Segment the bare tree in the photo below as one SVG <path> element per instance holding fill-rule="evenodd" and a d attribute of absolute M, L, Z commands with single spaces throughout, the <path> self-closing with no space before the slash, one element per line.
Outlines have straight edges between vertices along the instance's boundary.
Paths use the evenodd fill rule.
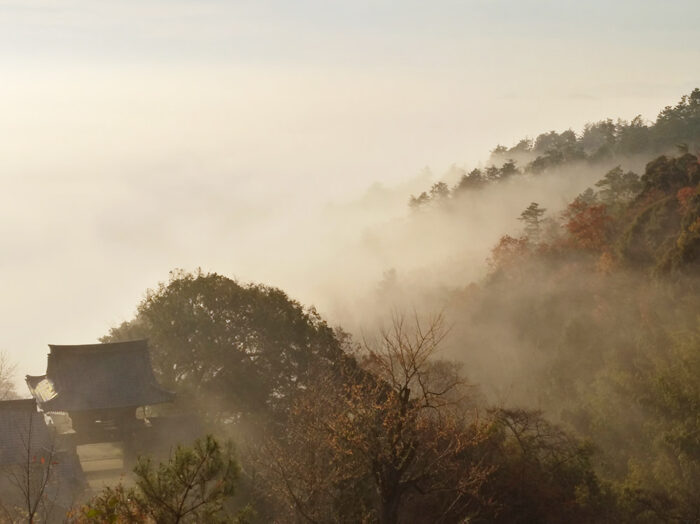
<path fill-rule="evenodd" d="M 448 333 L 442 314 L 436 315 L 423 322 L 415 312 L 409 321 L 405 315 L 393 312 L 390 327 L 380 329 L 378 338 L 373 340 L 364 340 L 365 357 L 363 361 L 364 367 L 386 382 L 408 406 L 409 402 L 413 409 L 421 410 L 427 408 L 439 415 L 445 407 L 455 407 L 469 405 L 465 401 L 470 397 L 471 389 L 462 375 L 460 364 L 437 359 L 441 344 Z"/>
<path fill-rule="evenodd" d="M 24 452 L 23 461 L 18 468 L 10 468 L 10 476 L 14 485 L 21 494 L 23 505 L 22 510 L 28 522 L 33 524 L 36 520 L 45 521 L 55 507 L 55 493 L 49 493 L 48 489 L 51 482 L 55 483 L 54 478 L 54 469 L 57 464 L 56 457 L 55 439 L 51 437 L 47 440 L 39 431 L 36 424 L 44 424 L 41 420 L 35 420 L 39 415 L 30 414 L 25 432 L 20 430 L 20 437 Z"/>
<path fill-rule="evenodd" d="M 480 446 L 488 440 L 488 428 L 479 422 L 469 404 L 469 389 L 460 375 L 458 366 L 434 358 L 446 333 L 442 316 L 435 316 L 425 325 L 414 315 L 412 321 L 401 315 L 394 315 L 391 326 L 380 333 L 376 341 L 366 342 L 362 365 L 340 377 L 330 376 L 313 386 L 297 404 L 286 436 L 267 443 L 264 450 L 271 486 L 287 500 L 294 516 L 310 522 L 321 522 L 340 514 L 351 520 L 393 523 L 410 518 L 420 522 L 420 515 L 430 515 L 430 522 L 453 521 L 468 518 L 487 502 L 479 499 L 481 488 L 492 470 L 481 461 Z"/>
<path fill-rule="evenodd" d="M 10 521 L 45 522 L 60 518 L 59 502 L 64 502 L 63 509 L 67 509 L 73 500 L 60 501 L 60 495 L 72 495 L 70 479 L 62 478 L 60 483 L 58 476 L 59 460 L 66 459 L 65 454 L 59 454 L 54 436 L 45 425 L 42 414 L 36 411 L 36 406 L 33 400 L 3 401 L 0 412 L 2 429 L 6 432 L 2 437 L 0 460 L 1 475 L 0 484 L 2 491 L 2 511 Z"/>
<path fill-rule="evenodd" d="M 6 400 L 19 398 L 16 390 L 14 381 L 16 370 L 16 363 L 12 362 L 10 358 L 5 351 L 0 351 L 0 400 Z"/>

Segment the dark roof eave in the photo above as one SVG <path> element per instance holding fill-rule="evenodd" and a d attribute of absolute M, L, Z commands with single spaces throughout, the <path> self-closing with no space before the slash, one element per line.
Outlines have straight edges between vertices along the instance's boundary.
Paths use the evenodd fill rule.
<path fill-rule="evenodd" d="M 43 402 L 39 402 L 38 404 L 42 411 L 54 413 L 57 412 L 66 412 L 91 411 L 100 410 L 119 409 L 132 407 L 135 409 L 139 407 L 163 404 L 173 402 L 175 397 L 175 393 L 164 390 L 159 390 L 160 398 L 152 397 L 138 401 L 128 402 L 114 402 L 107 405 L 91 405 L 88 403 L 80 403 L 65 401 L 60 394 L 50 400 Z"/>

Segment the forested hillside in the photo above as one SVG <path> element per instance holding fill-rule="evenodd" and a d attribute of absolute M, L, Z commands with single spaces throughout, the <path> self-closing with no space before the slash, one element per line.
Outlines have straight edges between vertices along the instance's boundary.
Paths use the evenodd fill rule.
<path fill-rule="evenodd" d="M 601 168 L 600 180 L 569 203 L 563 211 L 550 212 L 535 201 L 519 213 L 521 228 L 503 236 L 492 250 L 486 279 L 445 294 L 455 342 L 454 352 L 485 390 L 492 386 L 492 398 L 498 402 L 536 407 L 593 446 L 595 470 L 618 491 L 618 503 L 642 522 L 695 522 L 700 516 L 697 488 L 700 483 L 700 314 L 700 166 L 697 155 L 700 148 L 700 90 L 696 89 L 673 107 L 666 107 L 651 126 L 637 118 L 630 123 L 605 121 L 587 125 L 581 134 L 549 132 L 508 149 L 498 146 L 490 160 L 508 159 L 503 165 L 465 173 L 455 187 L 437 183 L 430 192 L 411 199 L 412 206 L 460 207 L 460 196 L 517 176 L 536 177 L 549 170 L 553 176 L 585 164 L 587 170 Z M 647 164 L 639 174 L 620 166 L 631 162 Z M 515 157 L 526 166 L 518 170 Z"/>
<path fill-rule="evenodd" d="M 390 273 L 371 297 L 390 314 L 380 330 L 353 337 L 273 287 L 242 284 L 218 274 L 176 272 L 142 301 L 133 319 L 111 330 L 103 341 L 149 338 L 158 379 L 179 394 L 174 410 L 198 413 L 217 437 L 235 439 L 241 470 L 236 496 L 229 491 L 220 510 L 230 517 L 245 508 L 245 519 L 262 522 L 316 522 L 651 523 L 700 521 L 700 168 L 700 89 L 662 111 L 654 124 L 604 121 L 586 126 L 582 133 L 548 133 L 510 148 L 497 147 L 490 159 L 505 163 L 464 174 L 455 188 L 442 183 L 411 201 L 416 209 L 456 209 L 473 201 L 484 188 L 519 176 L 527 181 L 585 164 L 587 171 L 599 169 L 598 181 L 559 210 L 549 210 L 535 200 L 524 209 L 507 209 L 522 227 L 506 232 L 491 250 L 483 279 L 410 290 L 411 281 Z M 115 511 L 99 504 L 109 499 L 94 499 L 92 511 Z M 624 160 L 633 157 L 641 172 L 631 171 Z M 461 214 L 449 211 L 441 219 L 458 220 Z"/>
<path fill-rule="evenodd" d="M 450 196 L 456 197 L 462 192 L 481 188 L 487 184 L 505 181 L 514 176 L 526 174 L 538 175 L 547 171 L 581 165 L 596 167 L 625 163 L 631 160 L 647 161 L 660 154 L 695 151 L 700 145 L 700 89 L 695 88 L 689 95 L 684 95 L 675 106 L 667 106 L 658 115 L 654 123 L 647 123 L 640 115 L 629 121 L 608 119 L 587 124 L 579 134 L 570 129 L 559 133 L 552 131 L 538 135 L 535 139 L 525 138 L 510 148 L 501 145 L 495 146 L 485 169 L 476 168 L 468 172 L 463 169 L 457 183 L 451 188 L 446 182 L 438 182 L 429 190 L 411 198 L 410 203 L 412 207 L 419 207 L 433 201 L 439 201 Z"/>
<path fill-rule="evenodd" d="M 651 521 L 695 521 L 699 510 L 696 487 L 700 479 L 700 429 L 697 416 L 700 403 L 700 283 L 698 276 L 700 249 L 700 168 L 696 155 L 686 154 L 677 158 L 660 157 L 650 162 L 641 178 L 614 168 L 594 188 L 577 197 L 559 217 L 549 217 L 535 202 L 522 213 L 523 234 L 503 237 L 491 253 L 489 277 L 482 283 L 454 292 L 448 307 L 468 368 L 485 382 L 511 385 L 504 401 L 538 407 L 595 446 L 598 474 L 618 484 Z"/>

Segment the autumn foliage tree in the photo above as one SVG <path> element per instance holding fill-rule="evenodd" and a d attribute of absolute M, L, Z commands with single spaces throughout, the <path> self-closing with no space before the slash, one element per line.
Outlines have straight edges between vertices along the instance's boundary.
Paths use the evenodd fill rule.
<path fill-rule="evenodd" d="M 488 264 L 492 275 L 497 273 L 512 276 L 513 273 L 518 271 L 523 261 L 531 251 L 532 246 L 526 237 L 522 236 L 517 238 L 509 235 L 505 235 L 500 238 L 498 243 L 491 249 L 491 255 L 488 260 Z"/>
<path fill-rule="evenodd" d="M 563 215 L 565 220 L 565 227 L 574 246 L 581 249 L 600 252 L 604 250 L 609 243 L 611 231 L 612 221 L 604 204 L 587 203 L 580 199 L 575 199 L 567 208 Z"/>
<path fill-rule="evenodd" d="M 357 522 L 470 522 L 509 523 L 549 522 L 574 523 L 604 522 L 612 506 L 591 465 L 592 448 L 543 418 L 542 413 L 518 409 L 485 409 L 479 417 L 475 392 L 467 387 L 456 364 L 433 359 L 442 335 L 441 320 L 425 328 L 418 322 L 409 323 L 399 317 L 367 351 L 364 366 L 342 387 L 330 380 L 299 401 L 285 438 L 267 440 L 260 450 L 259 462 L 265 483 L 276 499 L 285 501 L 278 510 L 284 520 L 314 522 L 344 521 Z"/>
<path fill-rule="evenodd" d="M 309 522 L 326 522 L 338 514 L 356 521 L 403 522 L 455 522 L 469 517 L 486 504 L 480 497 L 480 491 L 492 469 L 484 461 L 480 449 L 488 439 L 487 426 L 480 423 L 466 407 L 465 396 L 468 392 L 456 366 L 432 360 L 445 333 L 441 316 L 426 326 L 417 320 L 409 324 L 403 317 L 395 317 L 390 328 L 382 333 L 377 344 L 367 344 L 363 368 L 356 371 L 340 388 L 334 379 L 312 390 L 297 406 L 287 438 L 266 444 L 266 456 L 273 455 L 267 477 L 274 490 L 287 500 L 292 514 Z"/>
<path fill-rule="evenodd" d="M 691 200 L 697 193 L 696 187 L 687 186 L 678 190 L 676 197 L 678 201 L 680 208 L 680 213 L 684 215 L 689 212 Z"/>
<path fill-rule="evenodd" d="M 518 409 L 499 408 L 491 411 L 492 429 L 492 438 L 489 461 L 495 468 L 488 485 L 489 494 L 495 502 L 492 510 L 485 513 L 483 521 L 498 524 L 525 524 L 534 522 L 567 523 L 613 522 L 609 518 L 614 504 L 611 497 L 594 472 L 592 465 L 593 449 L 591 445 L 578 439 L 545 419 L 541 412 Z"/>

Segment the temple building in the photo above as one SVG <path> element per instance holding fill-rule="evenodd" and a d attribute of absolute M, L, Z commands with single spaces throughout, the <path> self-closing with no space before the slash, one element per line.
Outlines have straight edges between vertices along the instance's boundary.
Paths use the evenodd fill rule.
<path fill-rule="evenodd" d="M 155 378 L 150 359 L 146 339 L 126 342 L 80 345 L 50 345 L 46 374 L 39 376 L 26 376 L 26 382 L 41 411 L 50 415 L 58 427 L 62 415 L 67 414 L 70 418 L 77 444 L 128 439 L 128 435 L 139 429 L 145 423 L 135 415 L 138 408 L 173 401 L 174 394 L 160 387 Z"/>

